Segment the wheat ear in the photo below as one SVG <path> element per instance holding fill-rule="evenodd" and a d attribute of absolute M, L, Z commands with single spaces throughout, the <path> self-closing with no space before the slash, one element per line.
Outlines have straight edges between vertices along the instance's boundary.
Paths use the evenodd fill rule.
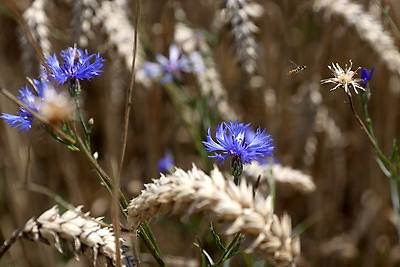
<path fill-rule="evenodd" d="M 83 47 L 87 47 L 89 43 L 89 39 L 95 38 L 95 33 L 92 26 L 96 26 L 100 24 L 100 19 L 96 13 L 99 8 L 99 3 L 95 0 L 75 0 L 73 4 L 73 17 L 72 23 L 76 37 L 78 41 L 79 46 Z"/>
<path fill-rule="evenodd" d="M 364 11 L 361 5 L 347 1 L 349 0 L 314 0 L 314 6 L 313 4 L 314 11 L 324 11 L 327 16 L 338 16 L 344 18 L 347 24 L 351 26 L 354 26 L 358 33 L 359 37 L 367 42 L 372 48 L 382 59 L 390 70 L 400 76 L 400 55 L 392 37 L 386 32 L 385 32 L 383 27 L 376 17 Z"/>
<path fill-rule="evenodd" d="M 312 177 L 298 170 L 296 170 L 290 167 L 284 166 L 280 164 L 260 164 L 257 162 L 252 162 L 252 164 L 248 164 L 244 167 L 243 176 L 250 178 L 255 181 L 261 175 L 261 184 L 266 184 L 268 177 L 272 176 L 277 183 L 285 184 L 300 192 L 305 194 L 313 192 L 316 188 L 315 184 L 312 179 Z"/>
<path fill-rule="evenodd" d="M 125 61 L 126 68 L 130 71 L 132 67 L 134 43 L 134 27 L 128 17 L 128 2 L 125 0 L 119 0 L 115 1 L 102 1 L 100 7 L 97 11 L 98 16 L 101 21 L 101 25 L 108 37 L 108 44 L 115 47 L 118 53 Z M 137 57 L 135 61 L 135 69 L 140 69 L 143 63 L 143 50 L 139 41 L 137 44 Z M 140 72 L 136 72 L 136 80 L 140 83 L 147 85 L 149 83 L 149 79 Z"/>
<path fill-rule="evenodd" d="M 49 27 L 48 29 L 49 20 L 45 10 L 46 0 L 36 0 L 24 11 L 23 16 L 30 31 L 34 40 L 36 41 L 40 48 L 44 56 L 48 56 L 51 50 L 51 43 L 49 39 Z M 34 50 L 31 46 L 29 42 L 27 41 L 26 36 L 21 36 L 22 56 L 22 61 L 26 63 L 24 66 L 29 69 L 25 70 L 29 73 L 34 73 L 38 66 L 31 63 L 33 62 L 37 62 L 37 55 L 35 55 Z"/>
<path fill-rule="evenodd" d="M 250 75 L 254 75 L 257 70 L 257 61 L 259 57 L 258 46 L 255 38 L 255 34 L 258 30 L 258 28 L 251 19 L 261 16 L 263 12 L 263 7 L 260 5 L 249 0 L 222 0 L 221 9 L 219 15 L 222 19 L 218 19 L 231 26 L 231 32 L 234 37 L 235 49 L 237 61 L 238 61 L 245 72 Z"/>
<path fill-rule="evenodd" d="M 273 212 L 272 197 L 265 198 L 257 195 L 253 198 L 253 189 L 244 181 L 237 187 L 232 180 L 226 180 L 220 171 L 215 167 L 209 176 L 195 166 L 187 172 L 178 168 L 173 174 L 165 176 L 163 175 L 152 183 L 146 184 L 144 189 L 138 197 L 132 199 L 127 209 L 128 213 L 128 222 L 131 227 L 136 228 L 145 220 L 160 214 L 172 213 L 184 216 L 203 211 L 208 212 L 223 224 L 222 231 L 226 234 L 242 233 L 246 234 L 247 252 L 257 251 L 263 253 L 271 262 L 281 265 L 288 265 L 292 263 L 300 251 L 300 242 L 298 237 L 292 239 L 290 216 L 284 215 L 280 220 Z"/>
<path fill-rule="evenodd" d="M 45 212 L 37 218 L 33 218 L 28 221 L 21 232 L 21 237 L 34 241 L 40 241 L 55 247 L 62 254 L 67 246 L 74 254 L 77 260 L 79 260 L 79 256 L 83 255 L 90 259 L 94 266 L 115 266 L 116 253 L 115 246 L 115 237 L 111 228 L 100 226 L 102 218 L 93 218 L 89 217 L 89 213 L 82 214 L 81 210 L 82 206 L 78 207 L 74 210 L 69 210 L 60 216 L 58 207 L 55 206 Z M 132 257 L 126 256 L 123 259 L 124 265 L 132 261 Z M 125 241 L 120 239 L 121 244 Z"/>

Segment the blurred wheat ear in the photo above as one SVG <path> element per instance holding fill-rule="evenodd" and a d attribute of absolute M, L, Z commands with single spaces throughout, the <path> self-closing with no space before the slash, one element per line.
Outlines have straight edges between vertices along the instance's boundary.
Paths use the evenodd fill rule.
<path fill-rule="evenodd" d="M 220 23 L 231 26 L 231 32 L 234 38 L 234 44 L 236 56 L 236 59 L 245 73 L 251 76 L 256 74 L 258 66 L 257 61 L 259 57 L 258 45 L 255 38 L 255 34 L 258 30 L 258 28 L 252 20 L 251 18 L 256 18 L 261 16 L 263 12 L 263 6 L 249 0 L 223 0 L 221 6 L 219 16 L 216 20 L 217 24 Z"/>
<path fill-rule="evenodd" d="M 25 225 L 22 231 L 16 232 L 13 236 L 13 242 L 17 239 L 22 238 L 28 239 L 35 242 L 39 241 L 54 247 L 61 253 L 64 253 L 66 249 L 70 249 L 74 254 L 77 261 L 81 255 L 87 257 L 93 264 L 93 266 L 115 266 L 116 256 L 115 236 L 111 229 L 107 227 L 101 227 L 102 222 L 102 218 L 93 218 L 89 216 L 89 212 L 84 214 L 81 212 L 82 206 L 77 207 L 75 210 L 69 210 L 60 216 L 58 207 L 55 206 L 45 212 L 37 218 L 30 219 Z M 122 266 L 135 266 L 135 261 L 132 257 L 124 255 L 122 259 Z M 121 251 L 122 255 L 126 252 L 126 246 Z M 121 239 L 119 241 L 122 245 L 125 241 Z M 13 243 L 7 242 L 10 247 Z"/>
<path fill-rule="evenodd" d="M 363 10 L 362 6 L 358 4 L 352 3 L 347 0 L 316 0 L 313 7 L 315 12 L 323 11 L 326 17 L 335 17 L 333 16 L 341 17 L 347 25 L 355 28 L 361 40 L 365 40 L 393 73 L 400 75 L 400 55 L 393 39 L 384 29 L 382 23 L 375 17 L 371 14 Z"/>
<path fill-rule="evenodd" d="M 128 223 L 134 228 L 138 227 L 142 221 L 160 214 L 172 213 L 184 216 L 203 211 L 208 212 L 222 224 L 222 232 L 226 234 L 242 233 L 246 235 L 245 246 L 248 253 L 256 251 L 260 252 L 267 257 L 270 262 L 279 265 L 290 265 L 300 253 L 300 242 L 299 237 L 291 238 L 292 229 L 290 217 L 286 215 L 279 219 L 273 212 L 272 196 L 265 198 L 257 195 L 253 198 L 253 189 L 244 181 L 238 186 L 233 183 L 232 178 L 226 180 L 221 172 L 215 167 L 209 176 L 195 166 L 187 172 L 179 168 L 173 174 L 161 177 L 150 184 L 146 184 L 144 189 L 140 195 L 132 200 L 128 207 Z"/>

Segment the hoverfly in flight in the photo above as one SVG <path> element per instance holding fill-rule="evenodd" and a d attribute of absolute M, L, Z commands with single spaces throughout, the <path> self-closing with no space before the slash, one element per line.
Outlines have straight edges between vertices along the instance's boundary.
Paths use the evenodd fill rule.
<path fill-rule="evenodd" d="M 289 60 L 292 64 L 296 65 L 296 68 L 293 69 L 287 72 L 287 75 L 291 75 L 297 73 L 306 69 L 306 66 L 304 65 L 301 66 L 297 64 L 290 60 Z"/>

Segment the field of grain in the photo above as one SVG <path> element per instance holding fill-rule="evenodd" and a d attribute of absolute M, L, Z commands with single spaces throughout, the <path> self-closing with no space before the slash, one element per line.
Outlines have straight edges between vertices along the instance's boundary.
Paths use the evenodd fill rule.
<path fill-rule="evenodd" d="M 400 157 L 398 149 L 400 134 L 400 2 L 396 0 L 147 0 L 67 0 L 0 0 L 0 112 L 3 116 L 0 127 L 0 241 L 9 244 L 0 249 L 0 266 L 91 266 L 93 261 L 98 266 L 207 266 L 211 261 L 223 266 L 398 266 L 400 262 Z M 235 121 L 264 129 L 273 139 L 274 153 L 266 162 L 245 164 L 239 187 L 234 186 L 229 157 L 223 165 L 216 164 L 205 149 L 208 127 L 213 138 L 218 125 Z M 35 101 L 44 102 L 36 111 L 30 129 L 20 131 L 4 122 L 4 114 L 18 114 L 18 106 L 10 95 L 19 96 L 19 90 L 40 77 L 48 78 L 59 93 L 69 99 L 48 116 L 43 107 L 46 101 L 35 96 Z M 73 65 L 84 57 L 84 49 L 104 59 L 101 71 L 89 79 L 80 80 L 81 93 L 72 96 L 71 85 L 78 84 L 72 78 L 56 83 L 49 78 L 56 72 L 44 64 L 54 53 L 61 62 L 60 51 L 74 51 Z M 244 241 L 229 260 L 223 259 L 224 250 L 215 241 L 217 233 L 225 247 L 244 237 Z M 175 52 L 187 61 L 185 66 L 174 65 L 155 72 L 150 62 L 163 66 L 161 56 L 171 63 Z M 157 162 L 167 154 L 173 157 L 174 169 L 161 178 Z M 375 71 L 367 84 L 363 84 L 362 68 Z M 146 243 L 150 228 L 159 247 Z M 100 239 L 90 239 L 87 232 L 99 234 Z M 48 211 L 41 219 L 28 221 Z M 115 245 L 115 237 L 125 239 Z M 215 236 L 210 229 L 210 221 L 215 229 Z"/>

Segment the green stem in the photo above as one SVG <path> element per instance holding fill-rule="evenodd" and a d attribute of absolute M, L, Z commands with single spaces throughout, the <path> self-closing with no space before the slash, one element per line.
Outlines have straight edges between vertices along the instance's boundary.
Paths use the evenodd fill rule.
<path fill-rule="evenodd" d="M 195 146 L 197 150 L 202 157 L 203 158 L 207 158 L 207 153 L 204 148 L 202 144 L 202 139 L 196 126 L 193 119 L 191 118 L 191 114 L 193 114 L 193 111 L 187 103 L 187 99 L 183 93 L 183 90 L 173 83 L 168 84 L 164 85 L 167 92 L 173 103 L 178 114 L 192 137 Z"/>
<path fill-rule="evenodd" d="M 222 263 L 229 259 L 232 255 L 231 254 L 232 250 L 237 244 L 244 237 L 243 234 L 239 233 L 236 233 L 233 239 L 230 243 L 226 248 L 224 253 L 221 258 L 217 263 L 211 265 L 214 266 L 218 266 Z"/>
<path fill-rule="evenodd" d="M 364 114 L 366 117 L 366 122 L 368 123 L 368 127 L 367 127 L 358 115 L 356 111 L 355 112 L 354 104 L 352 98 L 352 97 L 349 93 L 348 96 L 350 102 L 350 106 L 353 114 L 356 118 L 362 129 L 363 129 L 371 143 L 375 152 L 375 153 L 389 171 L 391 173 L 390 178 L 398 180 L 399 176 L 394 174 L 396 174 L 396 172 L 391 163 L 383 153 L 379 147 L 377 143 L 377 141 L 374 136 L 371 120 L 368 116 L 368 113 Z M 367 111 L 366 107 L 363 107 L 363 110 Z M 365 101 L 362 105 L 367 105 Z"/>
<path fill-rule="evenodd" d="M 74 80 L 76 81 L 70 81 L 68 85 L 68 87 L 70 94 L 73 98 L 75 102 L 76 112 L 77 116 L 79 120 L 84 133 L 84 134 L 85 145 L 87 149 L 91 154 L 90 134 L 90 130 L 87 126 L 84 120 L 81 109 L 79 100 L 79 96 L 81 91 L 79 80 Z"/>
<path fill-rule="evenodd" d="M 138 231 L 138 236 L 141 238 L 145 245 L 153 256 L 160 266 L 167 266 L 162 259 L 162 257 L 160 253 L 157 249 L 157 247 L 152 241 L 151 243 L 151 239 L 146 232 L 142 225 L 140 225 Z"/>
<path fill-rule="evenodd" d="M 395 209 L 396 221 L 396 226 L 399 242 L 400 244 L 400 207 L 399 196 L 398 183 L 396 180 L 392 179 L 390 179 L 390 183 L 391 199 L 392 204 L 394 211 Z"/>
<path fill-rule="evenodd" d="M 355 111 L 354 106 L 351 95 L 348 94 L 351 109 L 357 120 L 368 137 L 370 141 L 377 156 L 376 160 L 380 168 L 385 175 L 390 178 L 390 186 L 391 198 L 392 206 L 395 212 L 396 218 L 396 227 L 398 238 L 400 243 L 400 207 L 399 192 L 398 183 L 400 182 L 399 171 L 393 164 L 392 161 L 387 158 L 381 150 L 375 137 L 371 119 L 368 112 L 368 105 L 369 95 L 361 95 L 362 110 L 365 118 L 366 126 L 361 119 Z"/>

